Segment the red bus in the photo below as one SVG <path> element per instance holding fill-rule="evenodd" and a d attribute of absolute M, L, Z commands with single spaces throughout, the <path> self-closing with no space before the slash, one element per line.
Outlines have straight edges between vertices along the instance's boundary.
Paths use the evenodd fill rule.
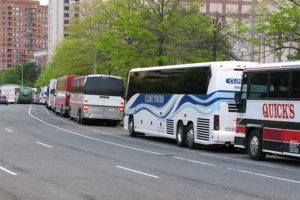
<path fill-rule="evenodd" d="M 263 160 L 267 154 L 272 154 L 295 157 L 300 157 L 300 61 L 295 62 L 277 63 L 259 65 L 259 68 L 250 68 L 244 71 L 241 89 L 235 96 L 238 109 L 236 133 L 235 136 L 235 147 L 247 149 L 250 157 L 255 160 Z"/>
<path fill-rule="evenodd" d="M 55 96 L 55 106 L 54 110 L 56 114 L 60 114 L 64 116 L 64 117 L 68 117 L 69 113 L 70 99 L 70 94 L 72 82 L 73 79 L 79 77 L 78 75 L 69 75 L 67 76 L 61 77 L 57 79 L 56 91 Z"/>

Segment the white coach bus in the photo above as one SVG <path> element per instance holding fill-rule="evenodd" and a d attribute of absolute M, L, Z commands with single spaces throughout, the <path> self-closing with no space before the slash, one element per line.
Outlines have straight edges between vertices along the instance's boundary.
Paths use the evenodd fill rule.
<path fill-rule="evenodd" d="M 231 61 L 215 62 L 177 65 L 158 67 L 132 69 L 129 73 L 126 98 L 127 101 L 125 109 L 124 128 L 129 131 L 130 136 L 137 136 L 137 132 L 143 133 L 156 136 L 176 139 L 179 146 L 188 146 L 192 149 L 195 144 L 214 145 L 233 145 L 235 131 L 236 109 L 234 99 L 234 95 L 240 88 L 242 73 L 242 69 L 254 64 L 249 62 Z"/>
<path fill-rule="evenodd" d="M 72 84 L 71 90 L 70 107 L 70 118 L 77 119 L 78 123 L 83 124 L 88 120 L 94 120 L 96 119 L 108 121 L 115 127 L 123 119 L 124 115 L 124 84 L 122 78 L 114 76 L 103 75 L 101 74 L 99 75 L 91 75 L 83 76 L 73 79 Z"/>
<path fill-rule="evenodd" d="M 241 91 L 236 94 L 236 100 L 238 109 L 236 135 L 235 136 L 235 147 L 247 149 L 250 157 L 255 160 L 261 160 L 265 158 L 266 154 L 273 154 L 300 157 L 300 61 L 294 62 L 267 64 L 259 65 L 259 68 L 254 67 L 244 71 Z"/>

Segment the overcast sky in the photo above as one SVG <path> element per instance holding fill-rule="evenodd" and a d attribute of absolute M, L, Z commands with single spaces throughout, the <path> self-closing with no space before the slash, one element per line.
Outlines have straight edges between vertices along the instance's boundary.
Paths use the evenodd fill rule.
<path fill-rule="evenodd" d="M 48 0 L 40 0 L 41 4 L 43 5 L 47 5 L 48 4 Z"/>

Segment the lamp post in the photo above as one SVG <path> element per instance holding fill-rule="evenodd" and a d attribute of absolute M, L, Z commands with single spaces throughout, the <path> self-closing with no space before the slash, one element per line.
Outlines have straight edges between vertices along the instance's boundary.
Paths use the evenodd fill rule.
<path fill-rule="evenodd" d="M 23 64 L 21 64 L 21 68 L 22 76 L 22 87 L 23 85 Z"/>

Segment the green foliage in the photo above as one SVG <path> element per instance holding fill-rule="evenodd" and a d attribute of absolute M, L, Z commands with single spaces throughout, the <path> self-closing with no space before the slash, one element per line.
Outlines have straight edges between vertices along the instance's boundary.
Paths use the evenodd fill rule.
<path fill-rule="evenodd" d="M 5 71 L 0 72 L 1 84 L 17 84 L 21 85 L 22 83 L 22 66 L 23 68 L 23 85 L 26 86 L 33 87 L 35 82 L 40 74 L 41 73 L 41 69 L 36 63 L 32 62 L 28 62 L 21 65 L 16 66 L 16 68 Z"/>
<path fill-rule="evenodd" d="M 293 1 L 279 0 L 265 0 L 259 7 L 257 11 L 257 21 L 256 29 L 258 33 L 259 38 L 254 42 L 258 44 L 262 43 L 267 45 L 272 51 L 274 53 L 282 52 L 286 50 L 292 50 L 300 51 L 300 1 L 298 0 Z"/>
<path fill-rule="evenodd" d="M 160 1 L 146 0 L 89 0 L 83 2 L 79 8 L 82 18 L 79 20 L 74 20 L 69 29 L 70 35 L 61 42 L 57 48 L 54 56 L 48 68 L 42 74 L 36 83 L 36 87 L 48 84 L 50 79 L 59 77 L 68 74 L 74 74 L 83 75 L 93 73 L 93 67 L 95 63 L 96 73 L 117 75 L 126 78 L 128 71 L 132 68 L 195 62 L 211 61 L 213 57 L 211 52 L 213 48 L 211 41 L 219 42 L 215 49 L 216 55 L 214 59 L 229 59 L 229 54 L 231 46 L 228 41 L 221 40 L 213 40 L 216 27 L 212 19 L 208 16 L 201 13 L 199 9 L 202 2 L 201 0 L 164 0 Z M 226 34 L 225 29 L 218 32 L 218 38 L 225 38 L 221 36 Z M 226 44 L 221 47 L 221 43 Z"/>

